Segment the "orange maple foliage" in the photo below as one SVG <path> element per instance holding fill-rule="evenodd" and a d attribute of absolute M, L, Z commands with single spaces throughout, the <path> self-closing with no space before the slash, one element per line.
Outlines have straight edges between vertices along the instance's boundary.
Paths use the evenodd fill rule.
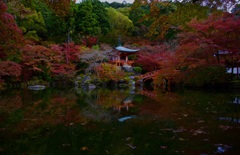
<path fill-rule="evenodd" d="M 116 81 L 120 79 L 123 79 L 124 77 L 124 71 L 123 71 L 115 65 L 108 64 L 106 63 L 102 63 L 101 65 L 97 66 L 95 70 L 96 70 L 98 77 L 103 80 L 112 80 Z"/>

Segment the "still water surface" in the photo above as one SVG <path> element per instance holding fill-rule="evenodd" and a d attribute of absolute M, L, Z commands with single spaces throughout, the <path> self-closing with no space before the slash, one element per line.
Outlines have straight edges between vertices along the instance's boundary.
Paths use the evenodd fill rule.
<path fill-rule="evenodd" d="M 105 155 L 109 154 L 114 155 L 170 155 L 174 154 L 193 155 L 213 155 L 217 154 L 240 155 L 240 94 L 239 90 L 182 90 L 174 92 L 163 92 L 159 90 L 152 91 L 139 89 L 97 89 L 93 90 L 71 89 L 57 89 L 49 88 L 41 91 L 27 90 L 7 90 L 0 92 L 0 154 L 13 155 L 69 155 L 82 154 Z"/>

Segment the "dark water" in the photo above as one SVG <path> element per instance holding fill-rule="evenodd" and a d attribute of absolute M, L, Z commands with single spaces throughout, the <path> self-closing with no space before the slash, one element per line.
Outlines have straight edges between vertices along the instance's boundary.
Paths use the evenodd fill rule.
<path fill-rule="evenodd" d="M 150 91 L 136 90 L 121 90 L 97 89 L 90 91 L 86 91 L 79 89 L 46 89 L 41 91 L 25 90 L 7 90 L 0 92 L 0 154 L 21 155 L 61 155 L 66 154 L 70 155 L 74 154 L 79 155 L 85 154 L 102 155 L 108 154 L 115 155 L 158 155 L 175 154 L 198 155 L 213 155 L 217 154 L 240 155 L 240 92 L 237 90 L 183 90 L 175 92 Z"/>

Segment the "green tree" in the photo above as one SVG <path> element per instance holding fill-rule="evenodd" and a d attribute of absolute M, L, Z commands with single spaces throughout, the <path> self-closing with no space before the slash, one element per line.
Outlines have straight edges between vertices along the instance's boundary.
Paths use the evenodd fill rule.
<path fill-rule="evenodd" d="M 171 24 L 172 25 L 176 27 L 180 26 L 183 28 L 187 28 L 187 23 L 189 22 L 194 18 L 198 20 L 203 20 L 207 18 L 210 13 L 210 11 L 208 7 L 199 5 L 200 4 L 194 3 L 187 3 L 183 4 L 178 2 L 178 3 L 175 4 L 177 8 L 173 13 L 169 15 L 169 21 Z"/>
<path fill-rule="evenodd" d="M 158 40 L 164 40 L 166 35 L 169 31 L 171 27 L 171 25 L 168 21 L 170 13 L 171 14 L 176 10 L 176 6 L 172 3 L 168 2 L 162 2 L 160 3 L 150 3 L 150 13 L 144 16 L 143 19 L 151 22 L 148 32 L 145 34 L 150 38 L 152 38 Z"/>
<path fill-rule="evenodd" d="M 45 22 L 46 28 L 48 32 L 47 36 L 45 36 L 46 38 L 40 38 L 43 39 L 48 39 L 47 40 L 61 43 L 67 41 L 65 40 L 71 41 L 70 36 L 74 31 L 74 20 L 76 13 L 77 8 L 77 4 L 73 1 L 62 0 L 60 1 L 54 1 L 50 2 L 46 0 L 37 0 L 39 1 L 33 0 L 21 0 L 21 5 L 23 5 L 29 9 L 33 12 L 35 11 L 40 12 L 41 12 L 43 18 Z M 30 33 L 34 34 L 34 31 Z"/>
<path fill-rule="evenodd" d="M 62 18 L 67 17 L 70 12 L 70 8 L 71 6 L 72 0 L 40 0 L 46 3 L 44 4 L 46 4 L 52 9 L 55 14 L 56 12 L 56 15 L 62 17 Z"/>
<path fill-rule="evenodd" d="M 132 32 L 133 28 L 133 24 L 131 20 L 126 16 L 115 9 L 113 8 L 107 8 L 109 19 L 111 24 L 110 27 L 111 25 L 111 30 L 115 30 L 119 32 L 119 34 L 128 34 Z"/>
<path fill-rule="evenodd" d="M 216 6 L 221 7 L 223 10 L 226 0 L 222 0 L 222 4 L 218 3 L 218 0 L 216 1 L 208 0 L 210 1 L 202 0 L 194 0 L 178 1 L 174 2 L 168 1 L 170 2 L 159 0 L 161 1 L 152 1 L 142 0 L 140 1 L 135 1 L 132 6 L 132 10 L 130 14 L 130 18 L 133 22 L 135 26 L 135 35 L 145 35 L 150 39 L 159 40 L 161 41 L 165 39 L 174 39 L 176 35 L 179 31 L 179 26 L 186 28 L 187 22 L 191 21 L 191 19 L 195 18 L 199 20 L 207 18 L 209 14 L 213 12 L 220 11 L 216 9 Z"/>
<path fill-rule="evenodd" d="M 94 13 L 95 13 L 97 17 L 97 21 L 99 22 L 99 25 L 101 29 L 101 34 L 105 34 L 109 31 L 110 27 L 110 24 L 108 16 L 107 11 L 105 8 L 104 4 L 102 3 L 98 0 L 93 0 L 92 2 Z"/>
<path fill-rule="evenodd" d="M 101 29 L 99 23 L 97 19 L 97 15 L 94 12 L 92 2 L 87 0 L 88 1 L 84 1 L 79 5 L 78 10 L 76 17 L 76 30 L 79 34 L 84 36 L 91 35 L 98 35 L 101 31 Z"/>
<path fill-rule="evenodd" d="M 116 9 L 123 14 L 128 17 L 130 16 L 131 7 L 124 7 Z"/>
<path fill-rule="evenodd" d="M 93 8 L 91 3 L 89 2 L 85 2 L 85 3 L 80 5 L 79 9 L 81 10 L 77 15 L 77 23 L 76 27 L 79 32 L 84 35 L 96 35 L 100 33 L 100 29 L 96 14 L 93 13 Z"/>
<path fill-rule="evenodd" d="M 116 9 L 124 7 L 125 6 L 121 3 L 117 2 L 113 2 L 109 4 L 109 6 Z"/>
<path fill-rule="evenodd" d="M 15 16 L 17 22 L 19 27 L 22 29 L 23 33 L 25 36 L 25 38 L 36 41 L 45 40 L 46 38 L 47 31 L 44 18 L 43 17 L 41 12 L 35 10 L 34 6 L 36 6 L 36 4 L 32 1 L 23 1 L 18 0 L 14 1 L 10 1 L 8 4 L 8 8 L 9 7 L 8 11 Z M 30 8 L 29 8 L 24 5 L 30 6 Z"/>
<path fill-rule="evenodd" d="M 22 2 L 23 1 L 17 0 L 13 1 L 9 1 L 7 4 L 8 8 L 7 12 L 8 12 L 13 15 L 14 15 L 17 22 L 18 22 L 23 19 L 27 17 L 26 16 L 32 13 L 32 10 L 24 5 Z"/>
<path fill-rule="evenodd" d="M 33 9 L 35 6 L 35 2 L 37 1 L 33 0 L 21 0 L 21 5 L 22 3 L 25 7 Z"/>
<path fill-rule="evenodd" d="M 163 39 L 170 29 L 171 25 L 168 21 L 168 16 L 176 10 L 176 6 L 173 3 L 169 2 L 160 2 L 158 1 L 149 3 L 145 1 L 143 2 L 135 1 L 133 5 L 132 4 L 132 9 L 130 14 L 130 18 L 133 20 L 135 27 L 135 35 L 145 37 L 156 40 Z"/>
<path fill-rule="evenodd" d="M 176 2 L 178 3 L 174 3 L 175 9 L 175 10 L 171 12 L 168 16 L 167 21 L 169 23 L 170 27 L 164 36 L 166 40 L 170 40 L 175 39 L 177 34 L 183 29 L 189 28 L 187 24 L 189 22 L 193 19 L 202 20 L 206 19 L 209 15 L 210 14 L 210 10 L 209 8 L 205 6 L 201 6 L 200 4 L 196 3 L 191 3 L 191 2 L 182 4 L 184 3 Z"/>
<path fill-rule="evenodd" d="M 143 17 L 150 12 L 149 6 L 147 5 L 142 5 L 136 1 L 135 1 L 131 7 L 131 10 L 129 14 L 130 21 L 131 19 L 134 25 L 134 30 L 133 35 L 135 36 L 139 36 L 144 37 L 144 35 L 145 35 L 150 24 L 150 22 L 146 20 L 142 20 Z"/>
<path fill-rule="evenodd" d="M 39 13 L 40 11 L 44 19 L 46 27 L 48 33 L 47 34 L 47 40 L 56 42 L 61 43 L 65 41 L 66 40 L 66 36 L 68 29 L 68 24 L 66 20 L 67 19 L 69 18 L 65 17 L 65 18 L 59 16 L 50 8 L 49 7 L 46 3 L 40 1 L 36 1 L 35 6 L 35 8 Z"/>
<path fill-rule="evenodd" d="M 34 10 L 31 14 L 27 15 L 25 18 L 18 22 L 20 27 L 23 31 L 26 38 L 32 40 L 36 41 L 40 41 L 42 37 L 45 41 L 46 37 L 47 31 L 44 19 L 41 13 Z"/>
<path fill-rule="evenodd" d="M 105 42 L 112 43 L 110 44 L 116 43 L 119 35 L 123 36 L 121 37 L 123 38 L 127 36 L 131 36 L 133 31 L 134 26 L 132 22 L 128 17 L 121 13 L 116 10 L 117 9 L 111 8 L 106 8 L 107 12 L 108 12 L 109 20 L 111 24 L 110 25 L 110 29 L 109 33 L 105 36 L 107 39 L 105 39 Z"/>

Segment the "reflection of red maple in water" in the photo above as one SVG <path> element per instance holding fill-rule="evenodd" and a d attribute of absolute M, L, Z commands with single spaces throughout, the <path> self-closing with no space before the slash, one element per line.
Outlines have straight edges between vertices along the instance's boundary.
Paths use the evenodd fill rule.
<path fill-rule="evenodd" d="M 50 126 L 59 124 L 72 125 L 78 123 L 82 123 L 87 120 L 82 116 L 80 107 L 76 102 L 77 97 L 74 95 L 65 96 L 61 97 L 61 93 L 55 96 L 51 96 L 50 101 L 43 98 L 36 98 L 35 94 L 34 96 L 26 90 L 24 97 L 17 94 L 23 92 L 19 91 L 15 91 L 15 97 L 10 98 L 2 98 L 0 106 L 1 109 L 4 114 L 8 114 L 5 116 L 9 116 L 12 114 L 18 114 L 24 119 L 19 119 L 16 123 L 12 124 L 14 127 L 14 132 L 20 132 L 30 130 L 39 127 Z M 8 117 L 2 119 L 4 121 Z M 9 128 L 13 128 L 10 125 Z M 23 103 L 24 100 L 24 105 Z"/>
<path fill-rule="evenodd" d="M 140 115 L 147 115 L 159 117 L 163 117 L 170 118 L 175 116 L 173 114 L 177 112 L 177 108 L 179 107 L 180 102 L 180 98 L 174 93 L 168 92 L 164 93 L 157 91 L 149 91 L 148 94 L 152 93 L 151 94 L 153 95 L 148 95 L 146 99 L 144 100 L 144 104 L 139 105 L 140 107 Z M 144 92 L 141 93 L 144 95 Z"/>

